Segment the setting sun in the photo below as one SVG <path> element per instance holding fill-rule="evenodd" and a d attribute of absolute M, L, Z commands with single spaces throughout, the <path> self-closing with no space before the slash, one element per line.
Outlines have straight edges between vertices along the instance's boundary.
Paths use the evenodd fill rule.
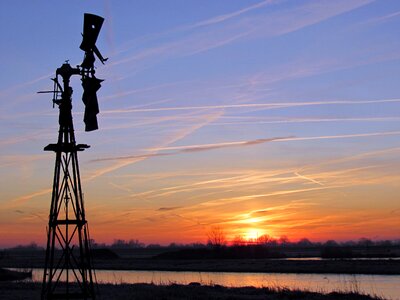
<path fill-rule="evenodd" d="M 245 241 L 246 240 L 256 240 L 265 233 L 265 231 L 261 229 L 255 228 L 251 228 L 253 229 L 248 229 L 244 234 Z"/>

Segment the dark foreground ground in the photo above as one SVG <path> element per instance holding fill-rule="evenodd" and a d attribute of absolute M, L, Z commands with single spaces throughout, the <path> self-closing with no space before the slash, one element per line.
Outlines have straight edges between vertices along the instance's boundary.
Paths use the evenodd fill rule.
<path fill-rule="evenodd" d="M 328 294 L 322 294 L 313 292 L 299 291 L 275 288 L 276 289 L 247 287 L 239 288 L 230 288 L 219 286 L 202 286 L 198 284 L 180 285 L 173 284 L 169 285 L 137 284 L 125 284 L 119 285 L 103 284 L 98 286 L 98 295 L 97 299 L 106 300 L 119 299 L 117 300 L 130 299 L 163 299 L 167 300 L 188 299 L 202 299 L 231 300 L 248 299 L 285 300 L 294 299 L 321 300 L 348 299 L 346 300 L 363 300 L 384 299 L 381 298 L 353 293 L 343 293 L 335 292 Z M 29 299 L 40 299 L 40 291 L 41 285 L 37 283 L 7 282 L 0 282 L 0 294 L 2 300 Z"/>

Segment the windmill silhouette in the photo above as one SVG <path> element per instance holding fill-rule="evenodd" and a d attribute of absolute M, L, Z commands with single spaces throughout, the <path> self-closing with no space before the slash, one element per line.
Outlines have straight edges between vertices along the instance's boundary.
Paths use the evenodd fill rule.
<path fill-rule="evenodd" d="M 53 91 L 45 91 L 39 93 L 53 93 L 53 104 L 59 107 L 59 130 L 57 143 L 46 146 L 44 151 L 52 151 L 56 154 L 52 194 L 47 232 L 47 242 L 45 264 L 42 287 L 41 299 L 95 299 L 95 279 L 90 248 L 89 227 L 86 219 L 77 153 L 91 147 L 85 144 L 76 144 L 72 114 L 72 88 L 69 81 L 72 76 L 81 76 L 83 91 L 82 99 L 85 105 L 84 121 L 86 131 L 98 130 L 97 115 L 99 111 L 97 93 L 103 80 L 96 78 L 94 68 L 95 54 L 103 64 L 107 59 L 103 58 L 95 44 L 104 20 L 103 18 L 92 14 L 84 14 L 83 40 L 80 47 L 85 53 L 84 59 L 81 65 L 72 68 L 68 61 L 56 70 L 56 76 L 52 79 L 54 83 Z"/>

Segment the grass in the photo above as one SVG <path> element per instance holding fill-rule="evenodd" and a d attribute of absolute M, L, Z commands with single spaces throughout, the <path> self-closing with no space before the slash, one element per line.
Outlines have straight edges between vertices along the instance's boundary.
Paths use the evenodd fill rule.
<path fill-rule="evenodd" d="M 97 299 L 116 299 L 120 300 L 137 299 L 157 299 L 174 300 L 189 299 L 198 300 L 202 299 L 231 300 L 251 299 L 288 300 L 292 299 L 325 300 L 343 299 L 350 300 L 382 300 L 383 298 L 367 295 L 363 295 L 356 292 L 332 292 L 327 294 L 315 292 L 288 289 L 283 287 L 266 288 L 244 287 L 225 287 L 218 285 L 201 285 L 198 283 L 192 283 L 187 285 L 173 284 L 166 285 L 144 284 L 102 284 L 98 285 L 98 295 Z M 40 294 L 41 284 L 29 282 L 0 282 L 0 291 L 1 299 L 5 300 L 14 299 L 40 299 Z"/>
<path fill-rule="evenodd" d="M 6 269 L 0 268 L 0 281 L 4 281 L 21 280 L 32 277 L 32 270 L 15 271 Z"/>

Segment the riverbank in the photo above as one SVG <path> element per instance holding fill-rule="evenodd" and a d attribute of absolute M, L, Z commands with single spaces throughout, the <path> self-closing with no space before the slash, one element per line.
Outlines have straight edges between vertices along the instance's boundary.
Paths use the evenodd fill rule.
<path fill-rule="evenodd" d="M 382 300 L 383 298 L 367 295 L 361 295 L 354 291 L 349 293 L 339 292 L 334 292 L 327 294 L 312 292 L 295 290 L 291 290 L 283 288 L 256 288 L 252 287 L 230 288 L 217 285 L 202 285 L 195 283 L 187 285 L 181 285 L 175 284 L 165 285 L 143 284 L 98 284 L 98 299 L 116 299 L 120 300 L 131 299 L 163 299 L 167 300 L 194 299 L 218 299 L 222 300 L 233 299 L 239 300 L 244 299 L 262 299 L 277 300 L 296 299 L 319 300 L 334 300 L 338 299 L 355 300 Z M 0 292 L 3 300 L 20 299 L 40 299 L 40 294 L 41 284 L 37 283 L 32 283 L 16 282 L 6 283 L 0 282 Z"/>
<path fill-rule="evenodd" d="M 144 259 L 120 258 L 116 259 L 100 259 L 94 260 L 94 268 L 104 270 L 132 270 L 155 271 L 183 271 L 206 272 L 242 272 L 265 273 L 284 273 L 337 274 L 353 274 L 376 275 L 400 275 L 400 260 L 296 260 L 247 259 L 217 260 L 176 260 Z M 14 260 L 2 261 L 1 267 L 6 268 L 43 268 L 43 262 L 28 261 L 24 260 Z"/>
<path fill-rule="evenodd" d="M 131 251 L 115 251 L 116 253 L 110 251 L 102 253 L 94 252 L 93 265 L 95 269 L 110 270 L 132 270 L 155 271 L 183 271 L 206 272 L 238 272 L 273 273 L 347 274 L 384 275 L 400 275 L 400 259 L 376 259 L 372 260 L 364 259 L 325 259 L 321 260 L 309 259 L 304 258 L 300 260 L 270 259 L 166 259 L 156 258 L 156 253 L 150 252 L 153 256 L 149 258 L 149 250 L 144 253 L 148 255 L 140 256 Z M 45 255 L 44 251 L 8 251 L 4 259 L 0 260 L 0 267 L 7 268 L 18 268 L 22 269 L 43 268 Z M 56 251 L 56 259 L 61 254 Z"/>
<path fill-rule="evenodd" d="M 23 271 L 25 272 L 19 271 L 8 270 L 6 269 L 0 268 L 0 281 L 8 281 L 23 280 L 27 278 L 31 278 L 32 276 L 32 271 Z"/>
<path fill-rule="evenodd" d="M 159 271 L 183 271 L 206 272 L 244 272 L 267 273 L 289 273 L 340 274 L 393 275 L 400 275 L 400 260 L 323 260 L 319 261 L 313 260 L 272 260 L 268 259 L 218 260 L 167 260 L 145 259 L 138 260 L 126 259 L 123 260 L 119 259 L 110 261 L 95 261 L 95 269 L 122 270 L 136 270 Z"/>

